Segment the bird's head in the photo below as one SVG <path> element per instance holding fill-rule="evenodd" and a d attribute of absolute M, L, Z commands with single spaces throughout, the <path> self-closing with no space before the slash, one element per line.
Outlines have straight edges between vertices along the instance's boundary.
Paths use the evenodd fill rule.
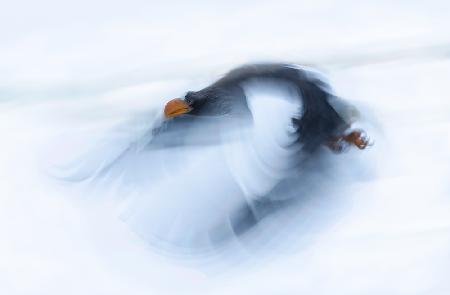
<path fill-rule="evenodd" d="M 187 92 L 184 98 L 176 98 L 171 100 L 167 102 L 164 109 L 164 113 L 166 118 L 172 118 L 191 112 L 195 107 L 197 100 L 195 96 L 194 92 Z"/>

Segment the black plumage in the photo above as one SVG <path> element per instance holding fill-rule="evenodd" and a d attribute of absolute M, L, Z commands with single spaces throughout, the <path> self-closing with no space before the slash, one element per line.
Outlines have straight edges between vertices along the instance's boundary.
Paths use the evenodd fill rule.
<path fill-rule="evenodd" d="M 198 91 L 188 91 L 184 97 L 184 101 L 193 109 L 188 113 L 190 117 L 234 115 L 250 114 L 242 84 L 255 79 L 287 83 L 291 84 L 298 93 L 298 96 L 302 101 L 298 117 L 291 118 L 299 140 L 303 147 L 303 151 L 313 152 L 322 144 L 340 136 L 350 127 L 344 118 L 339 115 L 330 103 L 334 96 L 331 92 L 330 87 L 322 80 L 308 71 L 288 64 L 272 63 L 274 64 L 255 64 L 245 65 L 232 70 L 216 82 Z"/>

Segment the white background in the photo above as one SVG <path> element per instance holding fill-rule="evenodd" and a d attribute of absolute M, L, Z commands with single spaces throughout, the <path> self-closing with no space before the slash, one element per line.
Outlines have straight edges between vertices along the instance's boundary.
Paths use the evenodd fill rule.
<path fill-rule="evenodd" d="M 0 294 L 448 294 L 450 263 L 450 100 L 449 84 L 450 5 L 448 1 L 241 1 L 42 1 L 2 2 L 0 16 Z M 79 196 L 77 189 L 54 184 L 41 169 L 42 153 L 47 161 L 64 155 L 65 151 L 54 147 L 49 157 L 49 139 L 74 127 L 99 121 L 120 121 L 191 89 L 197 89 L 240 62 L 279 60 L 316 64 L 324 70 L 338 94 L 364 106 L 377 126 L 376 144 L 365 158 L 376 172 L 348 185 L 343 194 L 346 207 L 334 223 L 314 233 L 314 239 L 301 248 L 252 267 L 233 268 L 217 273 L 206 272 L 170 261 L 154 252 L 117 217 L 114 205 L 104 200 L 88 201 Z"/>

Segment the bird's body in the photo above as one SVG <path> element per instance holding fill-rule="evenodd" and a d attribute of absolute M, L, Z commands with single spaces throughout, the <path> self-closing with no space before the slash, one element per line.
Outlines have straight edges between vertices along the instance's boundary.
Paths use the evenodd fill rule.
<path fill-rule="evenodd" d="M 272 63 L 274 64 L 253 64 L 242 66 L 232 70 L 223 77 L 212 84 L 198 91 L 188 91 L 183 100 L 188 106 L 190 116 L 198 117 L 207 116 L 251 116 L 245 91 L 245 85 L 250 82 L 257 81 L 261 84 L 283 84 L 289 86 L 293 92 L 293 96 L 297 97 L 299 101 L 299 106 L 295 116 L 291 118 L 298 138 L 298 142 L 302 144 L 303 151 L 312 152 L 322 145 L 340 138 L 350 127 L 351 118 L 345 118 L 345 112 L 338 113 L 336 109 L 346 108 L 345 103 L 331 93 L 330 87 L 314 73 L 296 65 Z M 170 110 L 165 112 L 170 117 Z"/>
<path fill-rule="evenodd" d="M 198 91 L 189 91 L 183 97 L 169 101 L 166 105 L 161 123 L 153 125 L 138 144 L 131 143 L 114 161 L 102 161 L 103 166 L 95 168 L 94 175 L 88 175 L 84 179 L 99 179 L 98 183 L 113 187 L 118 195 L 122 186 L 131 195 L 125 219 L 136 232 L 153 244 L 163 248 L 186 249 L 190 251 L 210 251 L 246 234 L 266 236 L 260 230 L 261 221 L 284 210 L 291 212 L 279 220 L 273 220 L 278 229 L 284 227 L 296 214 L 292 209 L 317 195 L 315 188 L 324 186 L 326 175 L 333 166 L 329 161 L 331 156 L 323 147 L 340 150 L 342 144 L 355 145 L 363 149 L 367 143 L 357 132 L 349 132 L 352 120 L 348 114 L 351 106 L 333 95 L 328 84 L 315 73 L 304 68 L 287 64 L 252 64 L 234 69 L 212 84 Z"/>

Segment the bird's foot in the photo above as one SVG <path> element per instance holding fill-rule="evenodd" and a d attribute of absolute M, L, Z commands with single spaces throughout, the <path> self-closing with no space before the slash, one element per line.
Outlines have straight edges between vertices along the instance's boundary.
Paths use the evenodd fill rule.
<path fill-rule="evenodd" d="M 369 146 L 373 145 L 373 142 L 371 142 L 365 131 L 360 129 L 361 130 L 354 130 L 349 133 L 343 137 L 344 140 L 349 143 L 354 145 L 360 149 L 364 149 Z"/>
<path fill-rule="evenodd" d="M 357 147 L 362 150 L 369 146 L 373 145 L 369 138 L 364 130 L 359 129 L 357 130 L 353 130 L 350 132 L 339 137 L 334 138 L 326 143 L 326 146 L 335 152 L 342 152 L 346 150 L 353 145 Z"/>

